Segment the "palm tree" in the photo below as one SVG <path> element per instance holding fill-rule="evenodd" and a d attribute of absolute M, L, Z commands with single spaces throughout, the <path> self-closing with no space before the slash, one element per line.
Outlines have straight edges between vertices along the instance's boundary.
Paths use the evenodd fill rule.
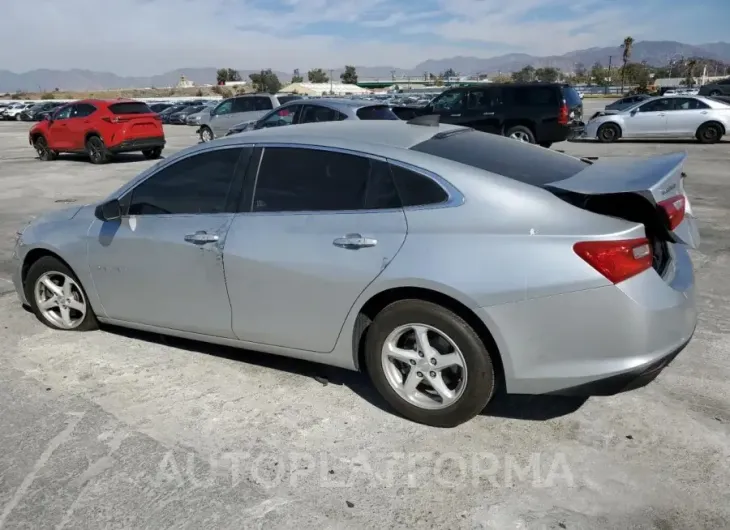
<path fill-rule="evenodd" d="M 696 59 L 691 59 L 686 62 L 687 70 L 685 81 L 685 85 L 690 88 L 692 88 L 694 84 L 694 74 L 695 68 L 698 63 Z"/>
<path fill-rule="evenodd" d="M 623 94 L 624 89 L 625 73 L 626 66 L 629 61 L 631 57 L 632 48 L 634 43 L 634 39 L 629 36 L 625 38 L 621 47 L 623 51 L 622 57 L 623 63 L 621 75 L 621 93 Z"/>

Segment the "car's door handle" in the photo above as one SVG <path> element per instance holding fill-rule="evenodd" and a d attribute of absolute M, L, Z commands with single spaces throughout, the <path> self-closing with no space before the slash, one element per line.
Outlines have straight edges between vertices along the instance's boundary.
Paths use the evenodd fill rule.
<path fill-rule="evenodd" d="M 191 243 L 198 244 L 203 244 L 212 242 L 216 242 L 219 240 L 219 236 L 215 234 L 209 234 L 204 231 L 199 231 L 192 234 L 188 234 L 184 236 L 184 240 Z"/>
<path fill-rule="evenodd" d="M 701 111 L 700 113 L 704 115 L 709 113 L 705 110 Z"/>
<path fill-rule="evenodd" d="M 461 117 L 461 114 L 451 114 L 451 117 Z"/>
<path fill-rule="evenodd" d="M 332 242 L 335 246 L 348 249 L 357 249 L 376 246 L 378 240 L 363 237 L 361 234 L 354 233 L 356 234 L 347 234 L 345 237 L 337 238 Z"/>
<path fill-rule="evenodd" d="M 493 112 L 484 112 L 483 115 L 486 116 L 490 116 L 496 114 Z"/>
<path fill-rule="evenodd" d="M 659 113 L 658 116 L 663 117 L 665 116 L 665 113 Z"/>

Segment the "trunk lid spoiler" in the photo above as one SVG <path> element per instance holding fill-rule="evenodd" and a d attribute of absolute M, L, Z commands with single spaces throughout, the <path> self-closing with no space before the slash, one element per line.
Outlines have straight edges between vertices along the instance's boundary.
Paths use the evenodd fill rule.
<path fill-rule="evenodd" d="M 675 242 L 694 248 L 699 247 L 700 238 L 696 220 L 693 215 L 683 184 L 684 173 L 683 166 L 687 157 L 687 153 L 671 153 L 640 159 L 610 159 L 602 158 L 593 162 L 583 170 L 569 178 L 546 185 L 546 187 L 587 196 L 621 194 L 631 193 L 640 195 L 650 202 L 658 210 L 662 209 L 658 203 L 678 196 L 684 197 L 684 219 L 671 233 Z"/>

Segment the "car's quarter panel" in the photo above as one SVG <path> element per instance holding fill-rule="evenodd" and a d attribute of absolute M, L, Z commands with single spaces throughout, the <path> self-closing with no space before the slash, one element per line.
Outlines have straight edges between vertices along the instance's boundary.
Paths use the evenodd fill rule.
<path fill-rule="evenodd" d="M 89 230 L 88 256 L 91 275 L 105 314 L 108 318 L 167 328 L 231 338 L 230 311 L 222 263 L 222 251 L 233 214 L 224 213 L 207 215 L 131 216 L 115 221 L 104 222 L 96 219 Z M 217 242 L 203 246 L 186 241 L 186 236 L 202 230 L 219 237 Z"/>
<path fill-rule="evenodd" d="M 399 210 L 341 213 L 332 212 L 308 213 L 249 213 L 236 215 L 229 232 L 224 254 L 224 265 L 233 314 L 233 330 L 239 339 L 249 342 L 327 353 L 333 349 L 345 317 L 359 295 L 388 265 L 398 252 L 406 236 L 407 227 L 403 210 Z M 335 246 L 333 241 L 353 233 L 377 240 L 377 245 L 368 248 L 348 249 Z"/>

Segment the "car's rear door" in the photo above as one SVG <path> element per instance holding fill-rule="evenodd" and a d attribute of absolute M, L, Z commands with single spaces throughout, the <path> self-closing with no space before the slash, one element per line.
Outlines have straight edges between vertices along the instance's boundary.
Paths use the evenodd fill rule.
<path fill-rule="evenodd" d="M 467 125 L 481 131 L 496 134 L 500 134 L 502 129 L 502 119 L 503 107 L 501 97 L 502 90 L 501 87 L 476 87 L 468 89 L 466 95 L 466 99 L 461 119 L 455 122 L 460 125 Z"/>
<path fill-rule="evenodd" d="M 254 189 L 244 202 L 241 213 L 236 215 L 228 234 L 223 260 L 233 316 L 233 330 L 238 338 L 248 342 L 326 353 L 333 349 L 349 310 L 360 294 L 385 269 L 401 248 L 407 231 L 405 215 L 383 160 L 314 147 L 270 146 L 262 148 L 260 168 L 249 173 L 256 176 Z"/>
<path fill-rule="evenodd" d="M 121 197 L 122 219 L 114 221 L 94 221 L 89 231 L 88 246 L 88 260 L 93 282 L 106 316 L 111 319 L 145 325 L 215 336 L 232 338 L 231 313 L 224 275 L 222 255 L 229 227 L 241 194 L 243 173 L 250 157 L 251 149 L 238 146 L 214 146 L 190 155 L 163 166 Z"/>
<path fill-rule="evenodd" d="M 698 99 L 689 97 L 685 98 L 673 98 L 673 106 L 667 111 L 666 116 L 667 117 L 666 126 L 667 135 L 676 136 L 684 136 L 693 137 L 696 133 L 699 127 L 708 120 L 708 116 L 710 109 L 709 105 Z"/>

